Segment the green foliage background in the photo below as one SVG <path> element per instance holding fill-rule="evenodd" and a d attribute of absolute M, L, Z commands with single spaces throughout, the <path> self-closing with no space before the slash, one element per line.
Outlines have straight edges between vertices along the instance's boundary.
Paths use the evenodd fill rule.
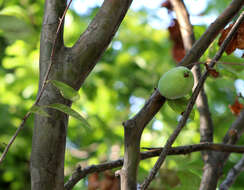
<path fill-rule="evenodd" d="M 91 125 L 91 130 L 86 130 L 79 121 L 70 118 L 68 131 L 65 167 L 65 176 L 68 177 L 78 164 L 84 166 L 118 158 L 123 155 L 123 128 L 121 123 L 135 114 L 154 90 L 161 75 L 176 65 L 171 56 L 172 43 L 169 39 L 169 35 L 166 29 L 155 29 L 150 24 L 149 14 L 154 15 L 147 9 L 142 9 L 137 12 L 130 10 L 123 22 L 118 32 L 102 58 L 88 78 L 79 93 L 81 98 L 71 107 L 84 116 Z M 20 123 L 23 116 L 30 108 L 35 99 L 38 88 L 38 75 L 39 43 L 44 3 L 40 0 L 0 0 L 0 132 L 1 149 L 7 143 Z M 228 128 L 235 119 L 227 107 L 234 102 L 237 92 L 234 84 L 237 79 L 244 79 L 244 69 L 240 66 L 228 66 L 219 64 L 217 68 L 222 76 L 216 79 L 210 77 L 207 81 L 205 86 L 214 123 L 215 142 L 220 142 Z M 9 189 L 13 190 L 30 189 L 29 165 L 33 124 L 33 117 L 31 117 L 11 148 L 4 163 L 0 165 L 0 189 Z M 201 178 L 203 164 L 200 153 L 195 153 L 190 155 L 180 156 L 170 156 L 161 170 L 159 175 L 152 185 L 152 189 L 197 189 Z M 141 147 L 162 146 L 177 124 L 179 117 L 166 103 L 143 133 Z M 85 14 L 79 15 L 72 10 L 68 11 L 64 34 L 66 46 L 71 46 L 78 38 L 80 34 L 86 27 L 99 8 L 95 8 Z M 200 138 L 199 131 L 199 115 L 197 111 L 194 120 L 190 119 L 186 127 L 173 145 L 182 145 L 194 143 L 199 143 Z M 219 14 L 230 1 L 221 1 L 213 0 L 208 3 L 205 14 Z M 142 161 L 140 165 L 139 180 L 142 181 L 154 163 L 155 159 Z M 213 56 L 218 48 L 215 41 L 201 59 L 203 61 Z M 224 55 L 221 61 L 240 63 L 244 61 L 234 55 Z M 239 159 L 240 155 L 232 154 L 225 169 L 225 175 L 229 168 Z M 205 30 L 206 26 L 194 26 L 195 35 L 198 39 Z M 240 180 L 244 175 L 241 175 L 232 189 L 237 190 L 244 186 L 244 181 Z M 87 181 L 83 179 L 74 189 L 86 189 Z M 240 143 L 244 142 L 242 138 Z"/>

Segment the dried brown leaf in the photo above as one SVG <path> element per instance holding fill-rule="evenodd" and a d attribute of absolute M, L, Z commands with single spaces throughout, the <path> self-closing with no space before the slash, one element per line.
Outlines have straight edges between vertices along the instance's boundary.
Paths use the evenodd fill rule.
<path fill-rule="evenodd" d="M 239 102 L 237 98 L 236 99 L 234 103 L 235 104 L 229 105 L 229 107 L 230 109 L 233 114 L 237 116 L 239 115 L 241 111 L 244 107 L 244 105 Z"/>

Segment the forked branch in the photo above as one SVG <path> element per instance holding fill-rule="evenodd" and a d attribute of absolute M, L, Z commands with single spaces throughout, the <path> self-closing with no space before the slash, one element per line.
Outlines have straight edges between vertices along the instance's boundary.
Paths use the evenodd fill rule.
<path fill-rule="evenodd" d="M 206 70 L 203 75 L 200 79 L 190 99 L 185 112 L 184 113 L 177 127 L 167 141 L 162 152 L 161 152 L 160 156 L 150 173 L 141 186 L 141 189 L 144 190 L 146 189 L 154 178 L 164 161 L 168 153 L 169 149 L 185 125 L 187 120 L 194 105 L 197 97 L 202 88 L 205 81 L 206 80 L 210 70 Z M 226 38 L 216 54 L 209 64 L 209 68 L 213 68 L 216 63 L 221 57 L 226 47 L 237 30 L 239 26 L 244 19 L 244 12 L 243 12 L 238 19 L 231 30 L 228 34 Z"/>
<path fill-rule="evenodd" d="M 184 155 L 205 150 L 214 151 L 226 152 L 237 153 L 244 153 L 244 146 L 227 145 L 223 144 L 206 143 L 203 143 L 199 144 L 189 145 L 183 146 L 173 147 L 169 149 L 168 155 Z M 71 190 L 75 185 L 77 183 L 82 179 L 88 175 L 92 173 L 99 172 L 101 172 L 119 167 L 123 165 L 124 160 L 125 159 L 121 158 L 120 159 L 96 165 L 92 165 L 84 168 L 81 168 L 79 165 L 65 184 L 65 189 L 67 190 Z M 149 151 L 141 152 L 140 154 L 141 160 L 143 160 L 159 156 L 163 149 L 164 148 L 149 148 L 148 147 Z"/>

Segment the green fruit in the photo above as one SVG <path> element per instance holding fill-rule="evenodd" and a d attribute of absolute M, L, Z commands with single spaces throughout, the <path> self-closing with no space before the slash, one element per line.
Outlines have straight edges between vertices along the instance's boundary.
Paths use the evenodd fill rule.
<path fill-rule="evenodd" d="M 158 89 L 161 95 L 167 98 L 168 99 L 175 99 L 180 98 L 188 94 L 192 89 L 194 84 L 194 80 L 192 72 L 187 68 L 182 66 L 181 66 L 174 68 L 165 73 L 160 79 L 158 85 Z"/>

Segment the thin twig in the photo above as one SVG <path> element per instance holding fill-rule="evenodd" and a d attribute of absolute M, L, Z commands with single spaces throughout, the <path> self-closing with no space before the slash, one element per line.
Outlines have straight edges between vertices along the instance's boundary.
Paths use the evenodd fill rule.
<path fill-rule="evenodd" d="M 165 97 L 161 98 L 159 93 L 156 89 L 155 91 L 140 111 L 132 118 L 124 122 L 124 128 L 126 133 L 124 142 L 125 146 L 124 156 L 128 162 L 125 162 L 123 167 L 121 171 L 121 181 L 123 181 L 123 177 L 125 182 L 131 182 L 131 184 L 136 186 L 136 181 L 132 182 L 132 178 L 136 178 L 139 160 L 137 156 L 139 155 L 139 146 L 140 142 L 140 137 L 135 140 L 135 137 L 141 136 L 141 134 L 146 126 L 165 103 Z M 191 48 L 190 52 L 185 55 L 184 60 L 181 61 L 180 65 L 188 66 L 188 64 L 196 62 L 202 55 L 208 47 L 213 41 L 219 33 L 234 16 L 238 13 L 241 8 L 242 3 L 243 5 L 243 0 L 233 0 L 229 5 L 207 29 L 202 36 L 194 45 L 195 46 Z M 131 174 L 133 171 L 133 176 L 126 174 L 130 172 Z M 130 159 L 132 156 L 134 159 Z"/>
<path fill-rule="evenodd" d="M 244 169 L 244 155 L 239 162 L 229 171 L 227 176 L 226 178 L 221 184 L 219 188 L 219 190 L 228 190 L 235 181 L 236 179 Z"/>
<path fill-rule="evenodd" d="M 58 36 L 59 32 L 60 34 L 61 25 L 63 24 L 65 16 L 71 4 L 72 0 L 70 0 L 69 4 L 67 5 L 63 14 L 59 21 L 59 24 L 57 29 L 55 39 L 52 48 L 50 59 L 50 63 L 48 67 L 47 71 L 44 78 L 40 92 L 37 97 L 36 100 L 32 106 L 34 106 L 38 105 L 39 102 L 44 91 L 46 87 L 51 68 L 54 63 L 53 58 L 55 54 L 55 49 Z M 21 123 L 15 132 L 15 134 L 14 134 L 5 148 L 0 158 L 0 164 L 2 163 L 5 158 L 7 154 L 9 149 L 19 133 L 23 128 L 28 118 L 30 117 L 31 113 L 32 112 L 28 111 L 23 118 Z"/>
<path fill-rule="evenodd" d="M 204 33 L 197 41 L 193 46 L 191 49 L 181 61 L 178 65 L 186 66 L 190 63 L 196 62 L 199 59 L 209 46 L 212 41 L 216 38 L 221 31 L 229 22 L 239 11 L 242 8 L 243 4 L 243 0 L 232 0 L 228 7 L 221 13 L 218 17 L 207 29 Z"/>
<path fill-rule="evenodd" d="M 203 86 L 204 83 L 210 71 L 206 70 L 202 77 L 200 79 L 197 86 L 194 91 L 187 106 L 186 110 L 183 115 L 177 127 L 167 141 L 162 152 L 161 153 L 159 158 L 154 166 L 150 172 L 148 177 L 145 180 L 141 186 L 141 189 L 144 190 L 146 189 L 154 178 L 160 168 L 166 157 L 168 153 L 169 149 L 185 125 L 187 120 L 194 105 L 198 95 Z M 227 36 L 220 48 L 214 57 L 211 61 L 209 67 L 213 68 L 216 63 L 216 61 L 218 61 L 222 55 L 226 47 L 235 33 L 238 28 L 238 27 L 243 20 L 244 18 L 244 12 L 242 12 L 242 13 Z"/>
<path fill-rule="evenodd" d="M 244 66 L 244 63 L 238 63 L 226 62 L 222 62 L 218 61 L 217 64 L 230 65 L 240 66 Z M 188 66 L 193 67 L 195 65 L 202 64 L 206 64 L 206 62 L 195 62 L 191 64 L 188 64 Z"/>
<path fill-rule="evenodd" d="M 224 152 L 240 153 L 244 153 L 244 146 L 229 145 L 223 144 L 218 144 L 210 143 L 205 143 L 191 145 L 187 145 L 183 146 L 173 147 L 169 149 L 168 155 L 183 155 L 204 150 L 208 150 Z M 120 157 L 120 159 L 108 162 L 103 163 L 101 164 L 88 166 L 82 169 L 79 165 L 76 169 L 72 174 L 70 178 L 65 184 L 65 189 L 68 190 L 72 189 L 77 182 L 84 178 L 88 175 L 92 173 L 98 172 L 102 172 L 106 170 L 115 169 L 113 168 L 121 167 L 123 164 L 124 159 Z M 143 160 L 154 157 L 159 156 L 163 149 L 164 148 L 160 147 L 158 148 L 147 148 L 145 149 L 150 149 L 149 151 L 141 152 L 140 154 L 141 160 Z"/>
<path fill-rule="evenodd" d="M 17 129 L 15 133 L 11 138 L 9 142 L 6 146 L 1 156 L 0 161 L 0 165 L 1 163 L 4 159 L 5 158 L 8 151 L 10 147 L 16 138 L 18 134 L 23 128 L 26 121 L 31 114 L 32 113 L 28 112 L 27 113 L 22 120 L 21 124 L 20 125 Z"/>

